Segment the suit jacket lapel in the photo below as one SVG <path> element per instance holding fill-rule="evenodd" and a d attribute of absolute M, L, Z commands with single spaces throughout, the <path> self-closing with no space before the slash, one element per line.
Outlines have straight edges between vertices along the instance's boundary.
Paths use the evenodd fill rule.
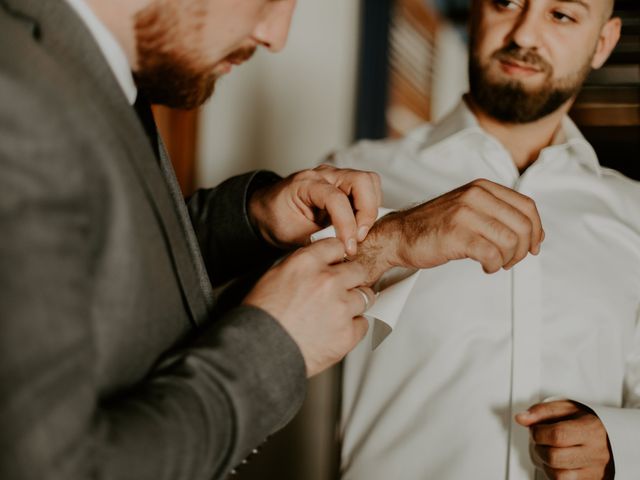
<path fill-rule="evenodd" d="M 86 91 L 90 100 L 106 118 L 109 127 L 117 131 L 119 139 L 124 143 L 139 179 L 161 225 L 172 254 L 175 269 L 180 281 L 186 301 L 195 324 L 201 323 L 209 316 L 212 299 L 211 287 L 202 262 L 198 245 L 189 236 L 190 232 L 195 240 L 181 194 L 175 191 L 177 182 L 167 156 L 163 161 L 163 171 L 159 169 L 153 150 L 134 110 L 127 100 L 102 53 L 84 24 L 63 0 L 4 0 L 12 9 L 35 21 L 34 31 L 44 48 L 48 50 L 69 73 L 70 80 Z"/>

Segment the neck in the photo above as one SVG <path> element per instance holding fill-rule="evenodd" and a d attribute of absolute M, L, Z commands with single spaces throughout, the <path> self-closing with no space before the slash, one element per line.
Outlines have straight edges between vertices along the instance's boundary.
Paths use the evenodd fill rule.
<path fill-rule="evenodd" d="M 88 6 L 93 10 L 96 15 L 111 32 L 124 50 L 130 66 L 133 72 L 137 69 L 137 57 L 135 33 L 135 15 L 148 4 L 151 0 L 85 0 Z"/>
<path fill-rule="evenodd" d="M 499 121 L 485 113 L 469 95 L 465 98 L 470 108 L 475 115 L 481 127 L 487 132 L 493 136 L 507 149 L 520 173 L 524 172 L 539 156 L 541 150 L 550 145 L 561 126 L 561 122 L 573 102 L 569 101 L 551 114 L 533 122 L 521 124 L 510 124 Z"/>

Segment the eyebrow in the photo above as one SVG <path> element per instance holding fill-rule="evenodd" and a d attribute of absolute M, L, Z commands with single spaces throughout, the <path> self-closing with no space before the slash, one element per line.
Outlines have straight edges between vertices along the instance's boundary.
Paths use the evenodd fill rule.
<path fill-rule="evenodd" d="M 590 7 L 589 3 L 584 0 L 557 0 L 558 2 L 563 3 L 569 3 L 576 4 L 580 5 L 588 11 L 590 11 Z"/>

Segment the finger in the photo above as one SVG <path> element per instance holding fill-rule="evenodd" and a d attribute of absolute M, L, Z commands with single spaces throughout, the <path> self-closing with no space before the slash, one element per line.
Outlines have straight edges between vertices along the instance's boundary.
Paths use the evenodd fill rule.
<path fill-rule="evenodd" d="M 335 238 L 328 238 L 316 242 L 300 249 L 295 253 L 298 255 L 310 255 L 324 265 L 332 265 L 344 260 L 346 251 L 342 242 Z"/>
<path fill-rule="evenodd" d="M 577 419 L 559 421 L 555 423 L 547 424 L 541 423 L 530 427 L 531 436 L 536 444 L 555 447 L 572 447 L 582 445 L 589 442 L 589 430 L 586 426 L 585 421 L 582 417 Z"/>
<path fill-rule="evenodd" d="M 482 266 L 485 273 L 494 273 L 500 270 L 500 269 L 504 263 L 503 255 L 494 243 L 493 243 L 481 236 L 476 236 L 468 242 L 466 250 L 466 255 L 470 258 L 479 262 Z"/>
<path fill-rule="evenodd" d="M 376 221 L 381 198 L 380 185 L 379 181 L 374 180 L 379 176 L 377 174 L 368 172 L 355 172 L 350 175 L 350 180 L 346 183 L 339 186 L 341 188 L 346 187 L 350 192 L 356 212 L 356 221 L 358 226 L 357 239 L 360 242 L 364 240 L 369 230 Z"/>
<path fill-rule="evenodd" d="M 308 197 L 312 205 L 327 212 L 336 231 L 337 238 L 343 241 L 349 255 L 355 255 L 357 252 L 357 226 L 355 216 L 350 202 L 346 194 L 336 187 L 328 183 L 319 182 L 315 182 L 309 188 Z"/>
<path fill-rule="evenodd" d="M 535 445 L 536 454 L 542 463 L 556 469 L 575 469 L 588 467 L 591 463 L 588 453 L 584 447 L 569 447 L 561 448 L 542 445 Z"/>
<path fill-rule="evenodd" d="M 564 418 L 577 413 L 582 410 L 574 403 L 568 400 L 563 400 L 559 401 L 545 402 L 536 404 L 529 408 L 527 411 L 516 414 L 516 421 L 524 426 L 529 426 L 541 422 Z"/>
<path fill-rule="evenodd" d="M 499 251 L 501 259 L 499 268 L 503 268 L 515 259 L 521 259 L 520 255 L 526 255 L 526 246 L 522 247 L 518 234 L 511 229 L 499 220 L 478 211 L 474 211 L 474 216 L 473 223 L 468 225 L 477 235 L 481 235 L 484 239 L 488 241 Z"/>
<path fill-rule="evenodd" d="M 349 351 L 353 350 L 357 345 L 366 335 L 369 327 L 369 323 L 367 319 L 361 316 L 359 316 L 353 319 L 352 328 L 352 341 L 350 346 Z"/>
<path fill-rule="evenodd" d="M 582 469 L 555 469 L 546 465 L 543 465 L 543 470 L 547 479 L 550 480 L 582 480 L 588 478 L 582 475 L 586 472 Z"/>
<path fill-rule="evenodd" d="M 363 315 L 375 302 L 375 294 L 369 287 L 357 287 L 349 290 L 349 311 L 354 319 L 355 318 Z"/>
<path fill-rule="evenodd" d="M 347 169 L 337 169 L 328 165 L 321 165 L 314 170 L 330 183 L 334 185 L 353 199 L 353 206 L 356 210 L 357 236 L 357 241 L 363 241 L 372 225 L 374 224 L 377 217 L 378 208 L 381 204 L 382 197 L 380 176 L 377 173 Z"/>
<path fill-rule="evenodd" d="M 531 198 L 513 190 L 503 186 L 487 180 L 480 180 L 479 184 L 490 192 L 495 196 L 505 202 L 515 207 L 531 221 L 532 228 L 530 234 L 530 239 L 531 253 L 536 254 L 540 252 L 540 244 L 544 239 L 544 231 L 537 206 Z"/>
<path fill-rule="evenodd" d="M 530 249 L 532 223 L 528 217 L 515 207 L 507 202 L 497 197 L 483 186 L 477 186 L 473 189 L 469 189 L 466 193 L 466 201 L 471 208 L 483 215 L 482 219 L 491 218 L 495 220 L 481 222 L 476 225 L 486 237 L 507 251 L 511 252 L 509 257 L 505 259 L 503 268 L 507 269 L 514 265 L 524 258 Z"/>
<path fill-rule="evenodd" d="M 535 442 L 531 439 L 529 442 L 529 454 L 532 462 L 537 468 L 542 469 L 543 465 L 543 463 L 539 456 L 537 451 Z"/>
<path fill-rule="evenodd" d="M 332 271 L 340 285 L 344 287 L 346 291 L 365 284 L 368 278 L 368 270 L 364 265 L 358 262 L 346 261 L 335 265 L 332 267 Z"/>

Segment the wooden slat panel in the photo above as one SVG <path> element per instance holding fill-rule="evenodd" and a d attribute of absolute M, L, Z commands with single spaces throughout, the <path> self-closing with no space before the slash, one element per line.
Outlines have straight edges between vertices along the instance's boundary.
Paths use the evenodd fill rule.
<path fill-rule="evenodd" d="M 170 156 L 179 182 L 184 195 L 188 196 L 193 193 L 195 186 L 195 161 L 199 110 L 177 110 L 159 106 L 153 106 L 155 119 Z"/>

